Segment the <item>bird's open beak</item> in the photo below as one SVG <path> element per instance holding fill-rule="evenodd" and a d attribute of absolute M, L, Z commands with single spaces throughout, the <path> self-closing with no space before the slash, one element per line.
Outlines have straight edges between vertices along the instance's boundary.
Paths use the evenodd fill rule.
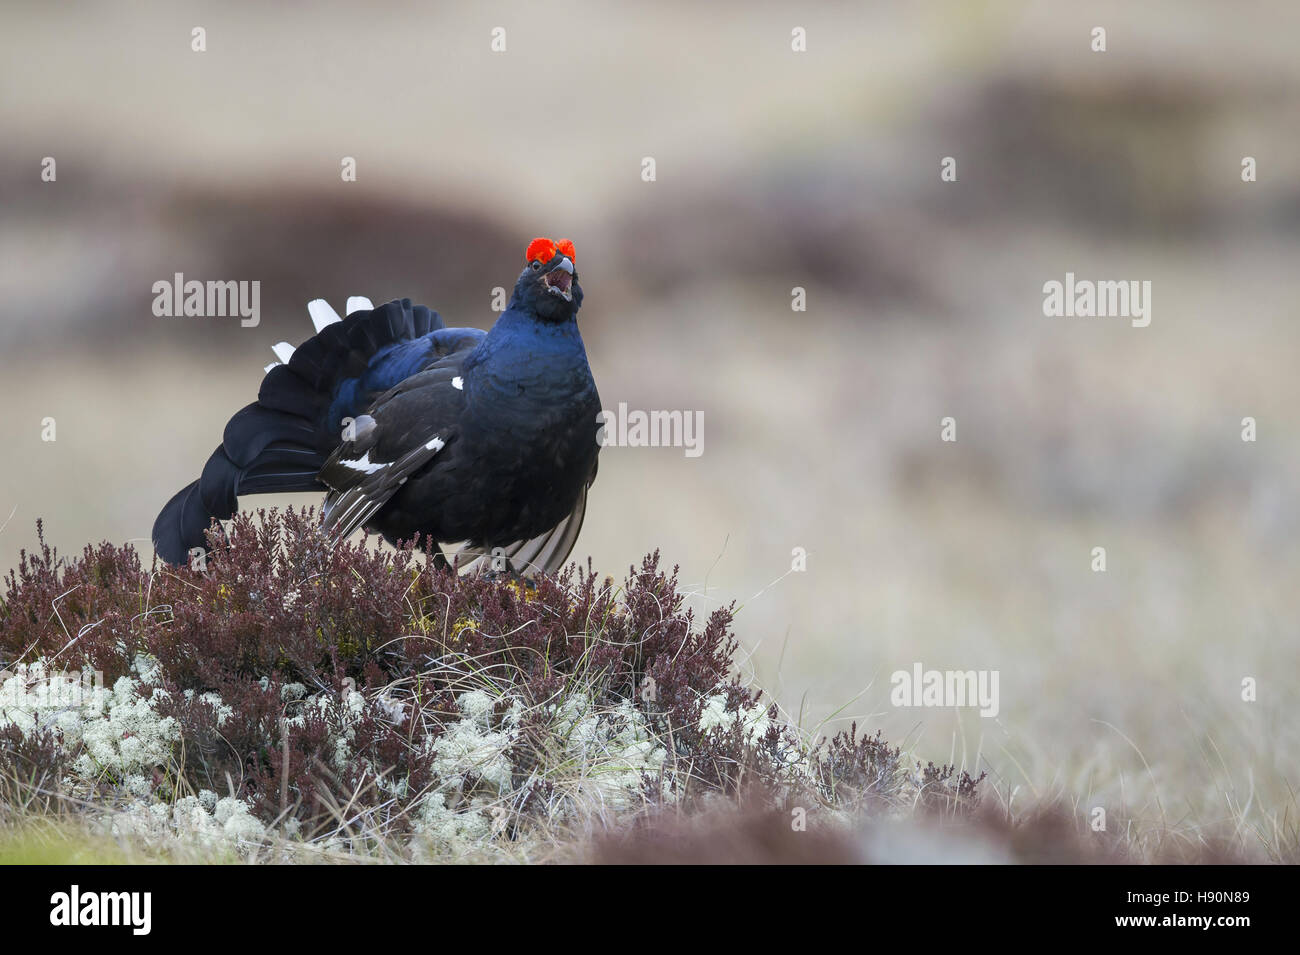
<path fill-rule="evenodd" d="M 544 275 L 544 280 L 550 292 L 560 295 L 567 301 L 572 301 L 572 285 L 574 277 L 574 268 L 572 262 L 566 255 Z"/>

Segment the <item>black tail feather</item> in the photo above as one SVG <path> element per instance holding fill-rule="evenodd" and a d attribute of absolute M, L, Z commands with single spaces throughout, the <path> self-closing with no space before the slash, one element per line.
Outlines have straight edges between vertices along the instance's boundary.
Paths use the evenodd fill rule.
<path fill-rule="evenodd" d="M 371 357 L 386 345 L 421 337 L 446 326 L 437 312 L 404 299 L 382 305 L 372 310 L 355 312 L 342 322 L 330 324 L 297 348 L 284 370 L 302 380 L 310 394 L 318 395 L 329 392 L 336 383 L 344 379 L 360 377 L 365 374 Z M 279 369 L 272 369 L 263 385 L 264 389 L 269 385 L 280 386 L 283 375 L 276 374 Z M 294 388 L 292 397 L 294 406 L 301 405 L 301 389 Z M 270 406 L 299 414 L 297 407 L 284 407 L 278 403 Z M 260 394 L 259 402 L 269 404 Z"/>
<path fill-rule="evenodd" d="M 205 546 L 204 532 L 211 523 L 212 516 L 203 505 L 199 489 L 200 481 L 195 481 L 175 494 L 161 511 L 153 526 L 152 537 L 159 557 L 170 564 L 180 565 L 187 563 L 190 548 Z"/>
<path fill-rule="evenodd" d="M 436 312 L 405 300 L 350 314 L 344 321 L 330 324 L 297 348 L 287 364 L 277 365 L 264 376 L 256 402 L 240 410 L 227 422 L 222 443 L 210 456 L 199 479 L 175 494 L 158 515 L 152 534 L 159 557 L 172 564 L 186 564 L 191 549 L 206 546 L 205 532 L 214 519 L 225 520 L 234 515 L 240 494 L 324 490 L 315 477 L 340 439 L 337 427 L 327 420 L 328 410 L 340 381 L 365 375 L 370 358 L 381 349 L 396 342 L 412 340 L 446 326 Z"/>
<path fill-rule="evenodd" d="M 232 516 L 238 504 L 237 499 L 238 483 L 240 471 L 226 454 L 223 447 L 218 447 L 207 460 L 199 481 L 199 485 L 202 504 L 209 515 L 224 520 Z"/>
<path fill-rule="evenodd" d="M 322 464 L 331 447 L 312 420 L 320 414 L 316 408 L 304 408 L 300 413 L 290 413 L 265 407 L 260 401 L 237 412 L 226 425 L 222 445 L 230 459 L 240 467 L 250 467 L 271 445 L 280 443 L 305 450 L 309 453 L 320 453 Z M 318 397 L 315 404 L 322 403 Z"/>

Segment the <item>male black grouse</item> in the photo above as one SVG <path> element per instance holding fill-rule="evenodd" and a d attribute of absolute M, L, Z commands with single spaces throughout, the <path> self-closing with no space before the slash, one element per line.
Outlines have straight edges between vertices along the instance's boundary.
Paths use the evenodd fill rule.
<path fill-rule="evenodd" d="M 537 238 L 527 247 L 525 264 L 507 308 L 490 330 L 447 328 L 437 313 L 404 299 L 373 308 L 367 299 L 352 298 L 342 321 L 323 299 L 308 305 L 318 333 L 296 349 L 282 342 L 274 350 L 284 363 L 269 366 L 256 401 L 235 414 L 198 480 L 177 493 L 159 513 L 152 534 L 158 554 L 173 565 L 186 562 L 192 549 L 206 546 L 204 533 L 214 518 L 231 518 L 242 494 L 326 490 L 323 524 L 334 539 L 343 539 L 361 526 L 394 542 L 419 536 L 438 562 L 447 559 L 438 544 L 461 544 L 456 555 L 473 555 L 472 564 L 529 575 L 557 570 L 569 555 L 582 525 L 588 488 L 596 476 L 600 403 L 575 318 L 582 302 L 572 241 Z"/>

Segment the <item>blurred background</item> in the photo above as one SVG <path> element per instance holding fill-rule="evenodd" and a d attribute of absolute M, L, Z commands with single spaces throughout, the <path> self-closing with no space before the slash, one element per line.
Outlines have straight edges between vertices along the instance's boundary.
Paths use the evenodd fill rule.
<path fill-rule="evenodd" d="M 1226 827 L 1267 840 L 1293 827 L 1300 748 L 1298 314 L 1300 235 L 1300 8 L 1270 3 L 854 3 L 456 4 L 51 4 L 10 0 L 0 29 L 0 396 L 0 569 L 34 543 L 36 518 L 65 552 L 105 538 L 143 548 L 160 505 L 197 474 L 231 413 L 254 398 L 272 343 L 308 336 L 307 300 L 412 297 L 454 324 L 490 327 L 492 288 L 511 286 L 533 235 L 573 237 L 587 299 L 579 319 L 605 406 L 704 412 L 703 455 L 672 448 L 606 448 L 576 555 L 617 576 L 655 547 L 680 566 L 701 610 L 737 600 L 745 670 L 812 732 L 858 723 L 929 758 L 988 772 L 1000 799 L 1014 806 L 1063 796 L 1084 811 L 1099 804 L 1157 835 Z M 924 667 L 1000 671 L 1000 715 L 890 706 L 890 673 Z M 1070 271 L 1081 278 L 1152 281 L 1152 321 L 1043 317 L 1043 284 Z M 261 281 L 261 322 L 153 316 L 154 281 L 186 278 Z M 943 417 L 956 417 L 957 442 L 939 441 Z M 957 182 L 940 181 L 942 157 L 957 159 Z M 1256 157 L 1258 182 L 1242 182 L 1242 157 Z M 1240 440 L 1244 416 L 1258 419 L 1258 441 Z M 1107 548 L 1107 572 L 1091 571 L 1093 547 Z M 341 180 L 342 157 L 356 158 L 357 182 Z M 807 311 L 791 311 L 792 287 L 806 288 Z M 1241 701 L 1245 677 L 1258 680 L 1258 702 Z M 56 158 L 57 181 L 41 181 L 42 158 Z M 806 549 L 807 570 L 791 573 L 793 549 Z M 793 28 L 805 28 L 807 52 L 791 50 Z M 1107 31 L 1107 52 L 1090 49 L 1096 26 Z M 193 28 L 206 30 L 206 52 L 191 50 Z M 506 51 L 492 52 L 493 28 L 505 28 Z M 56 419 L 57 441 L 42 441 L 44 418 Z M 319 502 L 306 495 L 244 503 Z"/>

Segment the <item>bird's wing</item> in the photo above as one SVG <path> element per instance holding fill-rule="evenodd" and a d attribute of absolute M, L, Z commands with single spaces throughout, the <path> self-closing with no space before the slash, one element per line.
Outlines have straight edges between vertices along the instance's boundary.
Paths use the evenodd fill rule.
<path fill-rule="evenodd" d="M 465 407 L 462 373 L 464 360 L 477 344 L 478 337 L 466 337 L 461 347 L 377 397 L 365 412 L 354 419 L 345 440 L 332 452 L 316 478 L 331 489 L 324 504 L 323 527 L 337 541 L 345 538 L 373 517 L 411 476 L 429 463 L 444 448 L 456 438 L 457 424 Z"/>
<path fill-rule="evenodd" d="M 514 542 L 507 546 L 492 551 L 479 547 L 463 547 L 447 555 L 449 560 L 457 564 L 460 571 L 465 573 L 500 572 L 504 571 L 532 577 L 540 573 L 553 574 L 563 566 L 575 544 L 583 523 L 588 490 L 595 477 L 595 468 L 582 489 L 571 512 L 550 530 L 533 538 Z"/>
<path fill-rule="evenodd" d="M 414 473 L 428 463 L 447 443 L 435 433 L 415 448 L 391 462 L 371 462 L 368 451 L 360 457 L 350 459 L 336 451 L 320 472 L 320 479 L 331 487 L 324 506 L 323 528 L 337 540 L 344 539 L 368 521 Z"/>

